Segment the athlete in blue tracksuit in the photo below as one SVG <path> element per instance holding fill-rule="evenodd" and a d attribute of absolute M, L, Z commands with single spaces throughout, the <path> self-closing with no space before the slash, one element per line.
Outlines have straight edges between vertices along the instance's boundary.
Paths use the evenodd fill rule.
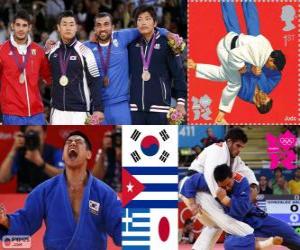
<path fill-rule="evenodd" d="M 171 103 L 171 97 L 175 98 L 177 102 L 176 110 L 184 115 L 185 111 L 184 109 L 187 92 L 184 69 L 180 56 L 176 56 L 171 49 L 166 38 L 161 36 L 156 29 L 156 16 L 155 12 L 151 6 L 140 6 L 135 13 L 135 20 L 141 36 L 131 43 L 128 48 L 129 52 L 130 86 L 130 106 L 133 124 L 138 125 L 147 125 L 168 124 L 167 115 L 169 111 Z M 143 75 L 146 70 L 149 74 L 149 79 L 143 78 Z"/>
<path fill-rule="evenodd" d="M 254 236 L 257 237 L 266 238 L 274 236 L 279 236 L 283 238 L 283 245 L 293 250 L 300 249 L 300 236 L 296 234 L 293 228 L 283 222 L 268 215 L 253 204 L 250 200 L 250 188 L 247 179 L 236 173 L 232 173 L 231 169 L 225 164 L 216 167 L 214 174 L 215 178 L 219 186 L 227 190 L 227 195 L 230 199 L 230 205 L 225 207 L 222 203 L 225 213 L 238 220 L 246 223 L 254 228 Z M 208 187 L 203 174 L 201 173 L 196 173 L 186 180 L 181 190 L 181 194 L 187 198 L 195 198 L 196 192 L 200 191 L 204 192 L 208 192 Z M 253 235 L 248 235 L 246 238 L 229 235 L 225 241 L 225 250 L 238 250 L 243 249 L 250 250 L 254 250 L 255 243 Z M 225 179 L 226 186 L 223 185 Z"/>
<path fill-rule="evenodd" d="M 108 64 L 108 70 L 107 74 L 109 79 L 109 83 L 107 86 L 103 85 L 102 88 L 102 98 L 104 106 L 105 121 L 101 124 L 126 125 L 131 124 L 131 118 L 129 106 L 129 82 L 128 55 L 127 46 L 140 35 L 138 29 L 125 29 L 113 32 L 112 18 L 110 14 L 104 12 L 98 14 L 95 19 L 95 30 L 98 42 L 89 41 L 84 44 L 92 50 L 96 59 L 98 67 L 100 71 L 101 79 L 103 80 L 106 72 L 103 66 L 103 59 L 101 60 L 101 56 L 99 50 L 99 46 L 101 46 L 104 61 L 107 57 L 108 52 L 110 49 L 110 56 Z M 168 30 L 160 28 L 159 31 L 163 36 L 167 36 Z M 111 48 L 109 45 L 111 40 Z"/>

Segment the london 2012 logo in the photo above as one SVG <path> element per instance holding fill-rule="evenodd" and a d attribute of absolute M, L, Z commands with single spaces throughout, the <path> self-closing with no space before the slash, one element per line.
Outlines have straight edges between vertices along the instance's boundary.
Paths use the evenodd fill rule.
<path fill-rule="evenodd" d="M 295 135 L 291 132 L 288 129 L 286 132 L 282 133 L 277 137 L 269 133 L 266 135 L 266 139 L 268 144 L 267 152 L 270 159 L 270 169 L 274 169 L 281 165 L 287 169 L 292 170 L 290 169 L 295 169 L 296 167 L 295 163 L 296 159 L 295 147 L 297 143 L 297 139 Z"/>

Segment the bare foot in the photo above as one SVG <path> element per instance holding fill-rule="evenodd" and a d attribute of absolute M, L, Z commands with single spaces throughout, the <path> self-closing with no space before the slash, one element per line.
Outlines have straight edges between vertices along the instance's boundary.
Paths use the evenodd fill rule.
<path fill-rule="evenodd" d="M 221 125 L 228 125 L 228 123 L 223 117 L 222 119 L 218 119 L 218 121 L 216 118 L 215 122 L 216 124 Z"/>
<path fill-rule="evenodd" d="M 276 237 L 273 237 L 273 245 L 282 245 L 283 241 L 283 238 L 278 236 L 274 236 Z"/>

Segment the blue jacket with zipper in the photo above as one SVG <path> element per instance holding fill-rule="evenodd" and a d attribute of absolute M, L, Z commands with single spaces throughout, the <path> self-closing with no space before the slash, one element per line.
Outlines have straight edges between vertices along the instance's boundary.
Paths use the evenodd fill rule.
<path fill-rule="evenodd" d="M 92 51 L 80 42 L 75 40 L 68 45 L 64 44 L 60 41 L 52 48 L 48 55 L 51 66 L 53 78 L 53 82 L 51 94 L 51 106 L 56 109 L 64 111 L 76 111 L 81 112 L 98 111 L 102 111 L 101 84 L 100 76 L 96 61 Z M 64 60 L 70 53 L 66 75 L 68 77 L 69 81 L 68 85 L 62 87 L 59 83 L 59 80 L 62 74 L 59 62 L 59 53 L 62 53 Z"/>
<path fill-rule="evenodd" d="M 160 112 L 167 113 L 170 107 L 171 101 L 171 96 L 177 100 L 177 103 L 184 104 L 187 93 L 187 88 L 183 65 L 180 56 L 175 56 L 167 42 L 167 38 L 162 36 L 157 32 L 155 32 L 156 41 L 154 47 L 149 67 L 149 70 L 151 77 L 149 81 L 143 81 L 141 77 L 143 70 L 143 66 L 141 54 L 141 46 L 143 46 L 145 55 L 148 55 L 151 42 L 151 40 L 148 42 L 141 37 L 132 42 L 128 47 L 129 55 L 130 89 L 130 105 L 131 111 Z"/>

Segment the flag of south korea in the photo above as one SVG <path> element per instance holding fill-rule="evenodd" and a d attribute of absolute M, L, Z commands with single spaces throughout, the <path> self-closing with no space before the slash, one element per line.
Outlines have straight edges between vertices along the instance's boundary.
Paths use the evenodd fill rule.
<path fill-rule="evenodd" d="M 177 126 L 164 126 L 122 126 L 122 164 L 127 167 L 134 166 L 178 166 L 178 130 Z"/>

